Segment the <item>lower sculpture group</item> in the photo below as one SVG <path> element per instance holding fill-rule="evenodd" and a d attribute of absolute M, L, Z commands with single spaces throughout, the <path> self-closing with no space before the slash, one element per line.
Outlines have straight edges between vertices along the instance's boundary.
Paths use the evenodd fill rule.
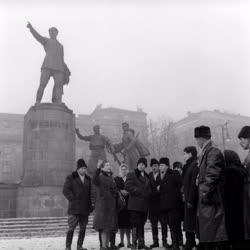
<path fill-rule="evenodd" d="M 88 168 L 83 158 L 79 159 L 76 164 L 77 170 L 67 177 L 63 189 L 63 193 L 69 202 L 68 213 L 68 229 L 66 239 L 66 250 L 71 250 L 71 245 L 75 228 L 79 223 L 80 229 L 77 244 L 77 250 L 83 250 L 83 244 L 89 213 L 94 213 L 93 227 L 99 234 L 100 250 L 124 248 L 124 235 L 127 240 L 127 247 L 133 249 L 151 249 L 160 246 L 158 234 L 158 224 L 160 222 L 162 246 L 167 249 L 179 250 L 182 246 L 186 250 L 195 248 L 203 250 L 240 249 L 250 249 L 250 130 L 250 126 L 243 127 L 238 135 L 240 144 L 244 150 L 249 150 L 248 156 L 242 164 L 236 151 L 228 150 L 222 152 L 212 143 L 210 128 L 206 126 L 201 126 L 194 129 L 194 136 L 200 151 L 199 155 L 195 146 L 189 145 L 183 149 L 185 163 L 183 167 L 181 162 L 175 162 L 172 168 L 167 157 L 150 160 L 151 172 L 145 171 L 148 164 L 147 159 L 143 157 L 138 159 L 133 170 L 125 163 L 120 164 L 120 174 L 114 178 L 112 171 L 112 165 L 106 160 L 99 160 L 92 176 L 87 174 Z M 148 218 L 151 222 L 152 236 L 152 245 L 145 246 L 144 226 Z M 120 243 L 116 246 L 115 241 L 118 228 L 120 232 Z M 182 230 L 184 230 L 186 241 L 184 246 Z M 170 231 L 171 245 L 167 238 Z"/>

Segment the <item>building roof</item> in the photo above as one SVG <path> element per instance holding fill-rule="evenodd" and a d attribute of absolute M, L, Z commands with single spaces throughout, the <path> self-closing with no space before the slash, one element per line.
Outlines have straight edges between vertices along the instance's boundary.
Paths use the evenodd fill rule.
<path fill-rule="evenodd" d="M 226 112 L 222 112 L 218 110 L 214 110 L 212 111 L 208 110 L 204 110 L 196 113 L 188 113 L 188 116 L 180 120 L 173 124 L 173 129 L 181 129 L 185 127 L 189 127 L 192 125 L 194 125 L 202 121 L 203 120 L 222 120 L 222 122 L 228 121 L 232 121 L 242 123 L 242 122 L 249 123 L 250 125 L 250 117 L 239 115 L 241 114 L 235 114 Z"/>

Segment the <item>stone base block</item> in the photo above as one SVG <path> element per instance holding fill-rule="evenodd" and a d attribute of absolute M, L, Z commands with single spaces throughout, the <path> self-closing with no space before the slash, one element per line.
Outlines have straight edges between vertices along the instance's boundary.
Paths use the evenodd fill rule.
<path fill-rule="evenodd" d="M 57 217 L 66 216 L 68 203 L 64 197 L 62 193 L 62 187 L 19 187 L 18 191 L 17 202 L 17 217 Z"/>
<path fill-rule="evenodd" d="M 17 191 L 18 185 L 6 184 L 0 184 L 0 218 L 15 218 L 16 216 L 16 203 Z"/>

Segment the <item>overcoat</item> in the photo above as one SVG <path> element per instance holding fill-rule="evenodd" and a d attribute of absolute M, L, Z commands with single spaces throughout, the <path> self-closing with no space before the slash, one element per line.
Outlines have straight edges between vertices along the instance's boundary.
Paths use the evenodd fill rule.
<path fill-rule="evenodd" d="M 160 186 L 160 175 L 159 172 L 155 180 L 153 172 L 151 172 L 149 173 L 149 177 L 151 188 L 151 193 L 149 203 L 149 219 L 150 219 L 155 216 L 159 216 L 160 214 L 160 193 L 157 189 L 157 186 Z"/>
<path fill-rule="evenodd" d="M 128 202 L 129 196 L 123 196 L 124 200 L 125 198 L 126 203 L 125 207 L 121 210 L 119 211 L 118 216 L 118 225 L 119 229 L 126 229 L 131 228 L 130 219 L 130 213 L 128 209 Z M 122 177 L 118 176 L 114 178 L 118 189 L 120 191 L 125 189 L 125 182 Z"/>
<path fill-rule="evenodd" d="M 244 211 L 243 207 L 244 201 L 244 184 L 246 180 L 247 176 L 247 171 L 241 163 L 239 158 L 237 154 L 233 151 L 229 150 L 225 150 L 224 155 L 225 155 L 226 169 L 225 197 L 225 206 L 226 224 L 228 239 L 233 242 L 238 241 L 244 241 Z"/>
<path fill-rule="evenodd" d="M 96 187 L 96 197 L 94 213 L 94 217 L 93 226 L 95 230 L 111 230 L 113 231 L 117 229 L 117 210 L 116 205 L 117 191 L 116 184 L 112 176 L 111 176 L 104 172 L 99 169 L 98 168 L 95 172 L 93 179 L 93 183 Z"/>
<path fill-rule="evenodd" d="M 144 177 L 143 177 L 138 169 L 134 169 L 136 170 L 133 172 L 128 173 L 127 178 L 125 184 L 125 189 L 129 192 L 128 207 L 129 210 L 134 211 L 146 213 L 148 212 L 149 204 L 149 199 L 151 192 L 151 190 L 149 178 L 145 171 L 144 173 Z"/>
<path fill-rule="evenodd" d="M 91 178 L 87 175 L 85 175 L 84 184 L 81 180 L 77 171 L 75 171 L 67 177 L 63 187 L 63 193 L 66 198 L 69 202 L 68 209 L 68 214 L 71 215 L 78 215 L 87 216 L 91 213 L 93 209 L 91 199 Z"/>
<path fill-rule="evenodd" d="M 198 181 L 199 185 L 198 188 L 199 192 L 198 207 L 198 236 L 200 242 L 219 242 L 227 240 L 227 237 L 225 223 L 225 213 L 223 201 L 224 199 L 225 168 L 224 157 L 220 150 L 214 146 L 210 140 L 207 144 L 202 151 L 202 153 L 199 159 L 199 176 Z"/>
<path fill-rule="evenodd" d="M 183 227 L 184 231 L 189 232 L 195 232 L 196 230 L 197 218 L 197 213 L 198 191 L 198 187 L 196 184 L 196 179 L 199 171 L 198 166 L 197 159 L 192 157 L 187 160 L 187 161 L 185 165 L 185 173 L 183 177 L 183 184 L 184 206 L 184 222 Z M 188 207 L 188 203 L 192 205 L 192 207 Z"/>
<path fill-rule="evenodd" d="M 165 174 L 162 180 L 160 176 L 160 202 L 159 204 L 161 213 L 162 212 L 166 212 L 170 210 L 175 210 L 179 215 L 181 218 L 182 200 L 181 188 L 182 184 L 181 179 L 178 172 L 177 174 L 175 170 L 168 169 Z"/>
<path fill-rule="evenodd" d="M 244 162 L 244 165 L 248 173 L 248 175 L 246 179 L 245 178 L 244 189 L 244 213 L 245 231 L 245 238 L 246 240 L 250 240 L 250 151 L 246 158 Z"/>

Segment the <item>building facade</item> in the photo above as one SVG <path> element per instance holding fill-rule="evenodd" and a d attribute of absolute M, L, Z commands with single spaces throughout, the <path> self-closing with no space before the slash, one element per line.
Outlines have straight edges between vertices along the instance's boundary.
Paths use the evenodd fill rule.
<path fill-rule="evenodd" d="M 238 134 L 241 128 L 246 125 L 250 125 L 250 117 L 243 116 L 214 110 L 215 111 L 203 111 L 196 113 L 188 113 L 187 117 L 173 124 L 170 135 L 169 155 L 172 160 L 175 161 L 177 160 L 183 162 L 183 149 L 187 146 L 192 145 L 197 146 L 194 137 L 194 128 L 198 126 L 205 125 L 211 127 L 212 139 L 217 146 L 222 150 L 228 149 L 236 151 L 239 155 L 242 160 L 243 160 L 246 154 L 239 145 Z"/>

